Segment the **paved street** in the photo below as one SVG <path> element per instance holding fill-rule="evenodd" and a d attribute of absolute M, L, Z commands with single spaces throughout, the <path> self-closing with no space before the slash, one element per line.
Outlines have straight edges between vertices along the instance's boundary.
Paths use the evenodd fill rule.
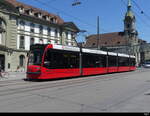
<path fill-rule="evenodd" d="M 120 73 L 111 74 L 105 75 L 93 76 L 63 80 L 50 81 L 38 82 L 24 81 L 25 73 L 16 74 L 17 76 L 21 76 L 13 79 L 6 79 L 0 82 L 0 112 L 150 112 L 150 69 L 143 69 L 143 68 L 132 72 Z"/>

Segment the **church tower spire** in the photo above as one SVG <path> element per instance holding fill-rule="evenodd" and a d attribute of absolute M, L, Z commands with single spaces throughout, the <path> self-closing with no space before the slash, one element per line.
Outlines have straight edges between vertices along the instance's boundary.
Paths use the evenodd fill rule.
<path fill-rule="evenodd" d="M 125 20 L 129 20 L 130 17 L 130 21 L 131 20 L 135 22 L 135 18 L 134 13 L 133 14 L 131 7 L 132 9 L 131 0 L 128 0 L 127 11 L 125 16 Z"/>
<path fill-rule="evenodd" d="M 131 0 L 128 0 L 128 8 L 131 8 Z"/>
<path fill-rule="evenodd" d="M 135 25 L 136 19 L 134 13 L 132 11 L 132 7 L 131 0 L 128 0 L 127 9 L 127 11 L 125 15 L 124 24 L 124 29 L 125 35 L 128 39 L 132 40 L 130 39 L 137 36 L 137 33 Z"/>

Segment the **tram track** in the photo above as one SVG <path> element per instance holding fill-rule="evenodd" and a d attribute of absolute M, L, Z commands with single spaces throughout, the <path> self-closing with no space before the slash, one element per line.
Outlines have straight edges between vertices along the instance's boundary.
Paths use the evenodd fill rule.
<path fill-rule="evenodd" d="M 41 82 L 39 81 L 24 81 L 27 79 L 20 79 L 22 80 L 15 79 L 17 80 L 12 80 L 0 81 L 0 87 L 8 86 L 17 84 L 21 85 L 22 84 L 26 84 L 30 82 L 33 83 Z M 107 74 L 95 75 L 90 76 L 92 75 L 88 76 L 80 77 L 75 78 L 77 77 L 71 78 L 66 78 L 66 80 L 70 80 L 82 78 L 81 79 L 85 78 L 88 79 L 88 78 L 101 79 L 112 78 L 114 74 L 115 77 L 117 75 L 115 74 L 119 75 L 117 74 L 121 74 L 123 73 L 114 73 L 111 75 L 111 74 Z M 125 74 L 130 73 L 132 72 L 123 72 Z M 48 80 L 48 82 L 50 82 L 55 81 L 55 80 L 50 81 L 52 80 Z M 56 81 L 60 81 L 62 79 L 55 79 L 57 80 Z M 110 75 L 112 76 L 111 77 L 107 77 L 105 76 Z M 43 82 L 42 80 L 41 84 Z M 141 71 L 144 72 L 146 71 Z M 64 78 L 63 80 L 65 80 Z M 44 82 L 46 82 L 45 80 Z M 101 76 L 103 77 L 100 77 Z"/>
<path fill-rule="evenodd" d="M 113 74 L 101 75 L 101 78 L 100 75 L 96 76 L 85 77 L 69 79 L 63 80 L 43 82 L 37 82 L 23 81 L 22 83 L 22 80 L 12 81 L 8 81 L 8 84 L 7 82 L 3 83 L 0 82 L 0 96 L 5 96 L 9 95 L 22 93 L 27 92 L 38 90 L 50 88 L 54 88 L 57 87 L 59 89 L 63 89 L 65 87 L 72 87 L 78 85 L 78 86 L 82 86 L 87 85 L 87 83 L 94 81 L 100 80 L 105 81 L 122 78 L 123 78 L 130 74 L 129 73 L 134 75 L 137 72 L 130 72 L 132 73 L 125 72 L 127 73 L 117 73 Z M 140 73 L 142 72 L 146 72 L 144 71 L 140 71 Z"/>
<path fill-rule="evenodd" d="M 108 80 L 106 79 L 111 79 L 124 78 L 119 76 L 121 75 L 119 74 L 123 74 L 123 76 L 125 76 L 129 74 L 130 73 L 131 76 L 131 74 L 133 75 L 137 72 L 123 72 L 125 73 L 117 73 L 109 74 L 99 75 L 91 76 L 72 78 L 65 79 L 61 80 L 62 79 L 58 80 L 60 79 L 49 81 L 41 81 L 43 82 L 35 81 L 23 81 L 23 79 L 21 80 L 12 80 L 8 81 L 0 82 L 0 87 L 10 86 L 13 85 L 19 85 L 17 84 L 22 85 L 26 84 L 25 85 L 30 83 L 32 86 L 32 84 L 41 85 L 41 83 L 43 84 L 47 83 L 51 84 L 55 84 L 61 82 L 62 84 L 62 81 L 67 81 L 74 82 L 74 80 L 82 82 L 96 80 L 101 79 Z M 140 73 L 144 72 L 143 73 L 147 71 L 141 71 Z"/>

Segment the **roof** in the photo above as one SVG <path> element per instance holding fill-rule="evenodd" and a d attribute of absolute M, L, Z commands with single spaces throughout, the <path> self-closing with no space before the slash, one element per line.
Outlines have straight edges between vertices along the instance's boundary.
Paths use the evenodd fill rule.
<path fill-rule="evenodd" d="M 124 36 L 124 32 L 113 32 L 111 33 L 100 34 L 99 36 L 100 38 L 99 39 L 99 45 L 104 46 L 112 46 L 121 45 L 125 45 L 126 41 Z M 95 35 L 91 35 L 86 38 L 86 43 L 85 47 L 96 47 L 97 45 L 98 40 L 98 36 L 96 33 Z"/>
<path fill-rule="evenodd" d="M 57 24 L 63 24 L 64 22 L 64 20 L 59 17 L 59 16 L 48 12 L 38 8 L 36 8 L 32 6 L 19 2 L 15 0 L 4 0 L 13 6 L 17 9 L 19 7 L 25 8 L 23 9 L 26 11 L 28 11 L 30 9 L 35 13 L 40 13 L 44 16 L 47 15 L 45 16 L 55 17 L 57 20 Z M 27 12 L 22 13 L 25 15 L 28 15 Z"/>
<path fill-rule="evenodd" d="M 79 32 L 81 30 L 72 22 L 64 22 L 63 26 L 74 29 L 75 30 L 77 31 L 75 32 Z"/>

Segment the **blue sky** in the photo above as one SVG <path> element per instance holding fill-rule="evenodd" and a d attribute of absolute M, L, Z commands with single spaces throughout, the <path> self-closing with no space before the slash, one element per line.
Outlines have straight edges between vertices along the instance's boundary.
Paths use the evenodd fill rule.
<path fill-rule="evenodd" d="M 17 0 L 22 2 L 47 11 L 58 15 L 65 21 L 68 22 L 72 21 L 73 22 L 82 30 L 86 30 L 87 32 L 83 34 L 81 32 L 79 35 L 78 41 L 84 41 L 84 36 L 86 35 L 93 34 L 97 33 L 97 26 L 96 28 L 97 20 L 97 16 L 101 17 L 100 18 L 100 33 L 104 33 L 115 32 L 123 31 L 124 27 L 124 22 L 123 24 L 124 16 L 127 10 L 126 5 L 128 0 Z M 139 37 L 144 40 L 150 42 L 150 0 L 133 0 L 132 3 L 132 9 L 135 14 L 136 18 L 136 27 L 139 33 Z M 72 6 L 73 1 L 80 1 L 81 3 L 80 5 L 76 6 Z M 143 15 L 141 12 L 142 10 L 144 13 Z"/>

